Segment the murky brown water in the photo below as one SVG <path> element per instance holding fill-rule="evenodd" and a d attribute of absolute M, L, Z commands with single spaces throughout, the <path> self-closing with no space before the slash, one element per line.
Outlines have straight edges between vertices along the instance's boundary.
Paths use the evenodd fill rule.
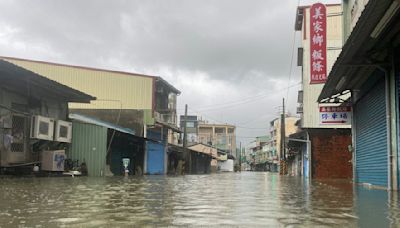
<path fill-rule="evenodd" d="M 353 189 L 351 184 L 337 181 L 308 183 L 294 177 L 281 177 L 275 174 L 267 173 L 244 172 L 207 175 L 182 176 L 176 177 L 152 176 L 124 179 L 123 177 L 99 178 L 0 178 L 0 227 L 55 227 L 60 226 L 71 227 L 123 227 L 135 225 L 139 227 L 147 225 L 160 227 L 173 226 L 223 226 L 232 227 L 281 226 L 308 227 L 314 226 L 365 227 L 400 227 L 400 213 L 397 194 L 390 195 L 384 190 L 369 190 L 361 187 Z"/>

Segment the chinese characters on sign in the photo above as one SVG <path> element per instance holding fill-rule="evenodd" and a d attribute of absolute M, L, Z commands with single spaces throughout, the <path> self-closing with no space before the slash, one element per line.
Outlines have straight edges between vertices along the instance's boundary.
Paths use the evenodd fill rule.
<path fill-rule="evenodd" d="M 321 125 L 328 124 L 351 124 L 351 106 L 324 106 L 319 108 L 320 118 L 320 123 Z"/>
<path fill-rule="evenodd" d="M 310 11 L 310 67 L 311 79 L 310 83 L 313 84 L 321 83 L 325 83 L 327 78 L 326 49 L 326 6 L 320 3 L 316 3 L 311 6 Z"/>

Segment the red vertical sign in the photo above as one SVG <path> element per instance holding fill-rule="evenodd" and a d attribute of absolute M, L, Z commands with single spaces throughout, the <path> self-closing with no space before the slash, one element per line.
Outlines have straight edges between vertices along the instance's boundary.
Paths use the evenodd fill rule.
<path fill-rule="evenodd" d="M 325 83 L 327 78 L 326 49 L 326 9 L 325 5 L 320 3 L 316 3 L 311 6 L 310 11 L 310 67 L 311 79 L 310 83 L 313 84 L 321 83 Z"/>

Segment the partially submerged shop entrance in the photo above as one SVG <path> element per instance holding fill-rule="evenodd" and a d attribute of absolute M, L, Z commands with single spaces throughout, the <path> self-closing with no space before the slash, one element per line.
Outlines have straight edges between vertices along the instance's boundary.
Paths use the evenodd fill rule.
<path fill-rule="evenodd" d="M 143 174 L 144 152 L 144 138 L 134 136 L 135 132 L 131 129 L 125 128 L 106 122 L 94 118 L 76 114 L 71 114 L 70 117 L 73 121 L 72 145 L 69 149 L 67 156 L 73 163 L 78 164 L 84 162 L 87 168 L 88 174 L 90 176 L 124 175 L 125 171 L 122 161 L 123 158 L 129 158 L 129 163 L 128 167 L 129 175 L 139 175 Z"/>
<path fill-rule="evenodd" d="M 108 129 L 108 142 L 109 148 L 107 154 L 106 164 L 109 165 L 111 171 L 113 175 L 124 175 L 125 169 L 122 163 L 122 159 L 127 158 L 130 160 L 128 167 L 129 175 L 143 175 L 144 149 L 144 139 L 128 134 L 117 131 L 113 129 Z"/>

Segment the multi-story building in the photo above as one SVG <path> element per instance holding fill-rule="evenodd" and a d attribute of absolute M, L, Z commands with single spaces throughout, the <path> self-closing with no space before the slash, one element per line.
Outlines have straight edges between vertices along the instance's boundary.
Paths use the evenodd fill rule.
<path fill-rule="evenodd" d="M 149 139 L 146 143 L 144 154 L 144 173 L 151 174 L 164 174 L 167 170 L 167 151 L 168 137 L 170 131 L 179 131 L 177 126 L 176 107 L 176 101 L 180 91 L 160 77 L 126 72 L 106 70 L 93 68 L 30 60 L 5 57 L 0 58 L 62 84 L 96 97 L 97 99 L 89 104 L 69 103 L 69 111 L 73 113 L 95 117 L 100 120 L 109 122 L 135 131 L 137 136 L 143 137 Z"/>
<path fill-rule="evenodd" d="M 298 64 L 302 69 L 302 88 L 299 92 L 297 113 L 301 115 L 301 121 L 300 126 L 304 131 L 292 135 L 293 141 L 289 140 L 290 158 L 293 159 L 299 155 L 302 169 L 300 173 L 307 177 L 311 176 L 315 178 L 351 178 L 351 163 L 347 162 L 351 159 L 351 155 L 348 150 L 348 146 L 351 138 L 350 133 L 351 113 L 349 107 L 334 103 L 321 103 L 317 102 L 318 97 L 323 87 L 334 62 L 341 51 L 342 45 L 342 9 L 341 4 L 325 5 L 319 3 L 311 6 L 299 6 L 296 13 L 295 30 L 300 32 L 301 45 L 298 54 Z M 349 95 L 344 94 L 340 97 L 335 97 L 334 101 L 340 101 L 347 100 Z M 325 145 L 333 145 L 328 147 Z"/>
<path fill-rule="evenodd" d="M 267 152 L 268 147 L 265 145 L 268 145 L 270 142 L 271 141 L 269 136 L 258 136 L 255 141 L 256 145 L 252 148 L 252 152 L 254 155 L 254 169 L 257 171 L 266 171 L 270 168 L 269 167 L 267 164 L 267 156 L 268 150 Z"/>
<path fill-rule="evenodd" d="M 235 155 L 236 149 L 236 128 L 234 125 L 224 124 L 212 124 L 199 120 L 198 123 L 198 142 L 206 144 L 211 145 L 232 155 Z"/>
<path fill-rule="evenodd" d="M 354 182 L 367 184 L 389 189 L 399 189 L 399 183 L 399 130 L 399 116 L 400 48 L 400 1 L 388 0 L 343 0 L 343 25 L 339 29 L 343 29 L 344 45 L 332 68 L 327 81 L 318 98 L 319 102 L 332 102 L 337 97 L 344 93 L 351 92 L 351 103 L 353 118 L 352 127 L 353 145 L 349 150 L 353 152 L 354 176 Z"/>
<path fill-rule="evenodd" d="M 267 157 L 269 168 L 270 170 L 275 172 L 278 171 L 279 163 L 279 161 L 282 159 L 281 154 L 282 156 L 281 149 L 281 118 L 275 118 L 274 120 L 270 121 L 270 127 L 269 131 L 270 135 L 270 139 L 268 148 L 269 150 L 267 154 L 269 156 Z M 298 117 L 290 116 L 286 116 L 285 119 L 285 136 L 287 137 L 291 134 L 297 132 L 298 128 L 295 123 L 300 119 Z"/>
<path fill-rule="evenodd" d="M 187 142 L 188 146 L 194 145 L 194 144 L 198 143 L 198 123 L 197 116 L 193 115 L 189 115 L 185 117 L 186 116 L 182 115 L 180 117 L 180 126 L 181 132 L 184 132 L 185 128 L 185 124 L 186 126 Z"/>

